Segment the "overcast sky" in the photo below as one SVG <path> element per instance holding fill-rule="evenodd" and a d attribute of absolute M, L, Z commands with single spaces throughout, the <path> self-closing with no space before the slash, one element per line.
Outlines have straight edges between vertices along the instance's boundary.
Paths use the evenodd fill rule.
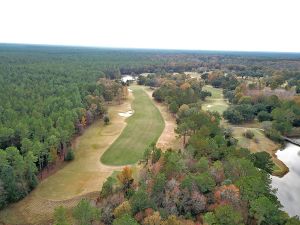
<path fill-rule="evenodd" d="M 110 47 L 149 48 L 178 49 L 217 50 L 275 51 L 281 51 L 300 52 L 300 0 L 294 0 L 166 0 L 45 0 L 0 0 L 0 43 L 25 43 L 94 46 Z"/>

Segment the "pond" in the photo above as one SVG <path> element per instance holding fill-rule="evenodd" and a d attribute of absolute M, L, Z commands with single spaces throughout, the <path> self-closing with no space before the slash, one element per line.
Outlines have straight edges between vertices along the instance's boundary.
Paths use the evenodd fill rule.
<path fill-rule="evenodd" d="M 122 75 L 121 80 L 126 83 L 128 81 L 134 81 L 135 79 L 133 76 L 129 75 Z"/>
<path fill-rule="evenodd" d="M 272 176 L 272 187 L 277 189 L 277 196 L 283 206 L 283 210 L 287 212 L 291 216 L 296 216 L 296 215 L 300 216 L 300 147 L 290 143 L 287 143 L 286 147 L 282 150 L 278 150 L 276 154 L 278 158 L 283 162 L 289 167 L 289 171 L 286 175 L 281 178 Z"/>

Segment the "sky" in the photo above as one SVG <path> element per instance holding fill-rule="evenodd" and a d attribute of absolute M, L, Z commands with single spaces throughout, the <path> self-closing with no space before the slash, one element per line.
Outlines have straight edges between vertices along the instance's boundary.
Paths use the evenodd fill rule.
<path fill-rule="evenodd" d="M 106 47 L 175 49 L 213 50 L 254 51 L 300 52 L 300 0 L 147 0 L 23 0 L 0 0 L 0 43 L 18 43 L 89 46 Z"/>

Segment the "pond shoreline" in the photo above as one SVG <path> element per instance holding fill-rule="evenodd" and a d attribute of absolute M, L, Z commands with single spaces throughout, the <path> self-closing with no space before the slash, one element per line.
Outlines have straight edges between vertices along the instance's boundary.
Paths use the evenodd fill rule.
<path fill-rule="evenodd" d="M 283 210 L 287 212 L 291 217 L 296 215 L 300 216 L 300 195 L 298 190 L 300 189 L 300 163 L 299 165 L 300 159 L 300 147 L 292 144 L 288 142 L 283 149 L 280 149 L 276 152 L 276 156 L 289 168 L 289 172 L 285 174 L 285 175 L 281 177 L 273 176 L 271 178 L 272 180 L 271 187 L 277 189 L 276 195 L 278 199 L 283 206 Z"/>

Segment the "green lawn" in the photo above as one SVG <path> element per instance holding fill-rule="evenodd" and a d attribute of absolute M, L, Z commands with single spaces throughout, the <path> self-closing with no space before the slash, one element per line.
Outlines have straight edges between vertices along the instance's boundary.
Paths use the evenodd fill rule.
<path fill-rule="evenodd" d="M 211 92 L 212 94 L 211 98 L 223 98 L 223 94 L 222 96 L 223 90 L 220 88 L 215 88 L 210 85 L 206 85 L 203 87 L 203 91 L 204 90 Z"/>
<path fill-rule="evenodd" d="M 210 85 L 205 85 L 203 88 L 203 89 L 212 93 L 212 95 L 211 97 L 207 97 L 203 104 L 202 105 L 202 109 L 208 111 L 216 111 L 222 115 L 225 110 L 227 109 L 228 105 L 227 101 L 225 100 L 223 96 L 222 89 L 220 88 L 215 88 Z"/>
<path fill-rule="evenodd" d="M 133 86 L 129 87 L 133 90 L 134 99 L 132 105 L 132 109 L 134 110 L 134 114 L 126 120 L 127 125 L 121 134 L 118 138 L 106 151 L 101 158 L 101 162 L 105 164 L 112 165 L 123 165 L 136 163 L 140 159 L 142 158 L 144 151 L 152 142 L 156 142 L 162 132 L 164 128 L 164 122 L 162 117 L 159 111 L 155 106 L 151 100 L 142 88 L 138 86 Z"/>

